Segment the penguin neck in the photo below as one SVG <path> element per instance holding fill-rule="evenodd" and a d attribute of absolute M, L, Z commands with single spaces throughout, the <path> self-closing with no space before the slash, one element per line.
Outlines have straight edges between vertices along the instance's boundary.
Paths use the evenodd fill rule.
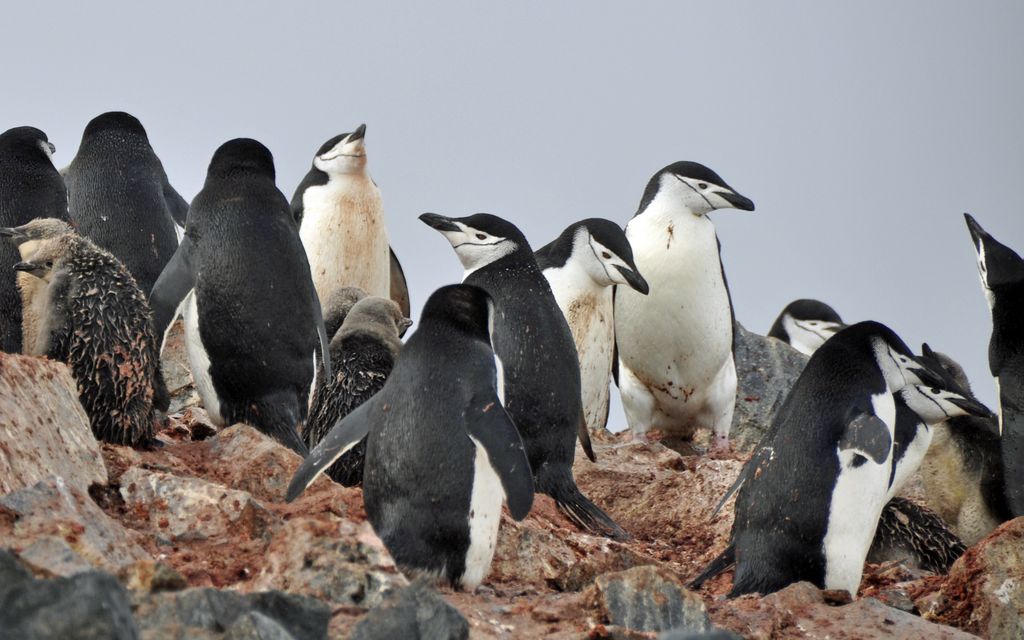
<path fill-rule="evenodd" d="M 631 220 L 627 227 L 627 235 L 636 252 L 637 243 L 667 251 L 679 250 L 687 246 L 691 247 L 698 246 L 702 243 L 712 243 L 717 254 L 717 244 L 713 223 L 704 215 L 697 215 L 676 199 L 662 193 L 654 198 L 646 209 Z"/>
<path fill-rule="evenodd" d="M 564 266 L 544 270 L 544 274 L 550 285 L 559 307 L 566 313 L 574 301 L 586 298 L 600 300 L 602 295 L 607 293 L 610 297 L 610 287 L 605 287 L 594 281 L 585 267 L 577 260 L 570 259 Z"/>

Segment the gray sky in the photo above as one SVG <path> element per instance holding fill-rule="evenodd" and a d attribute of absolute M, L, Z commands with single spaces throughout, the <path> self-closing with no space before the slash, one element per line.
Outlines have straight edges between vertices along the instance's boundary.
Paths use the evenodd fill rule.
<path fill-rule="evenodd" d="M 87 120 L 105 110 L 125 109 L 142 119 L 174 185 L 189 200 L 199 191 L 211 153 L 226 139 L 256 137 L 275 153 L 279 186 L 289 198 L 323 140 L 366 122 L 371 173 L 382 189 L 391 239 L 409 277 L 415 315 L 431 290 L 461 277 L 462 269 L 446 241 L 415 218 L 425 210 L 458 216 L 484 210 L 511 219 L 538 248 L 574 220 L 598 215 L 625 224 L 635 211 L 645 183 L 658 168 L 682 159 L 704 162 L 757 205 L 756 213 L 721 211 L 714 214 L 739 321 L 764 333 L 781 307 L 796 297 L 817 297 L 833 305 L 846 320 L 877 319 L 888 324 L 916 349 L 923 340 L 964 363 L 982 400 L 995 402 L 986 359 L 990 323 L 962 213 L 968 210 L 1001 241 L 1024 251 L 1024 214 L 1017 199 L 1024 174 L 1024 2 L 743 2 L 517 3 L 447 2 L 388 4 L 221 2 L 176 1 L 157 8 L 136 3 L 71 3 L 61 8 L 21 3 L 5 8 L 6 33 L 0 43 L 6 87 L 0 106 L 0 128 L 35 124 L 57 145 L 59 166 L 71 160 Z"/>

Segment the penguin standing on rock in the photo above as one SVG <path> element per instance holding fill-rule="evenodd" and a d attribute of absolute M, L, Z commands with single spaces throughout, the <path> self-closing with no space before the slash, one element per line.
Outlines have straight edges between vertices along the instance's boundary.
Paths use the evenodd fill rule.
<path fill-rule="evenodd" d="M 1014 251 L 996 240 L 982 228 L 972 216 L 964 214 L 976 250 L 980 281 L 991 311 L 993 326 L 989 347 L 989 365 L 996 382 L 999 400 L 999 427 L 1007 501 L 1014 517 L 1024 515 L 1024 260 Z"/>
<path fill-rule="evenodd" d="M 67 196 L 63 180 L 53 163 L 52 156 L 55 148 L 44 132 L 33 127 L 17 127 L 0 134 L 0 227 L 10 228 L 25 224 L 37 217 L 67 219 Z M 22 352 L 23 346 L 23 311 L 18 288 L 37 286 L 39 280 L 20 273 L 17 278 L 10 266 L 19 261 L 18 252 L 6 243 L 0 243 L 0 350 L 10 353 Z M 29 313 L 28 323 L 34 327 L 38 321 Z"/>
<path fill-rule="evenodd" d="M 413 322 L 404 316 L 396 302 L 389 299 L 377 297 L 366 297 L 357 301 L 345 315 L 343 324 L 332 339 L 329 348 L 333 377 L 317 388 L 314 394 L 307 423 L 301 436 L 311 450 L 323 438 L 336 423 L 370 398 L 382 388 L 395 363 L 402 345 L 400 338 Z M 365 442 L 360 442 L 327 470 L 327 475 L 345 486 L 355 486 L 362 482 Z"/>
<path fill-rule="evenodd" d="M 186 348 L 197 389 L 212 420 L 219 426 L 244 421 L 304 455 L 307 450 L 296 429 L 306 419 L 309 397 L 319 372 L 330 376 L 323 319 L 306 258 L 285 197 L 276 187 L 273 157 L 267 148 L 253 139 L 234 139 L 223 144 L 213 155 L 203 188 L 192 202 L 185 238 L 154 287 L 152 300 L 158 333 L 163 336 L 179 311 L 184 315 Z"/>
<path fill-rule="evenodd" d="M 787 343 L 795 349 L 806 355 L 810 355 L 830 337 L 846 326 L 838 314 L 832 307 L 820 301 L 812 299 L 799 299 L 788 304 L 776 319 L 767 335 Z"/>
<path fill-rule="evenodd" d="M 648 183 L 637 212 L 626 226 L 626 235 L 632 247 L 636 264 L 650 285 L 650 295 L 617 287 L 615 303 L 615 333 L 619 359 L 617 379 L 627 419 L 637 437 L 652 429 L 689 438 L 698 426 L 713 429 L 715 449 L 728 449 L 728 436 L 735 405 L 737 377 L 733 355 L 734 315 L 714 226 L 706 214 L 717 209 L 730 208 L 753 211 L 754 203 L 731 188 L 715 172 L 695 162 L 675 162 L 656 173 Z"/>
<path fill-rule="evenodd" d="M 125 112 L 108 112 L 95 117 L 86 127 L 77 153 L 64 173 L 72 219 L 79 232 L 118 258 L 135 278 L 142 290 L 148 294 L 164 267 L 176 250 L 175 214 L 183 219 L 183 200 L 170 184 L 160 161 L 151 146 L 146 132 L 139 120 Z"/>
<path fill-rule="evenodd" d="M 90 418 L 91 428 L 98 439 L 115 444 L 136 446 L 152 443 L 154 382 L 159 365 L 159 348 L 146 298 L 124 266 L 110 254 L 79 235 L 69 233 L 39 242 L 29 260 L 17 263 L 14 268 L 40 278 L 47 287 L 38 293 L 45 298 L 37 347 L 38 354 L 68 363 L 77 383 L 80 400 Z"/>
<path fill-rule="evenodd" d="M 464 282 L 481 288 L 492 297 L 495 307 L 492 335 L 494 349 L 505 367 L 506 407 L 523 439 L 533 472 L 536 490 L 551 496 L 561 511 L 580 527 L 613 538 L 626 539 L 629 535 L 605 513 L 581 493 L 575 482 L 572 470 L 577 435 L 593 461 L 588 432 L 582 413 L 579 365 L 571 331 L 525 237 L 516 226 L 498 216 L 482 213 L 462 218 L 450 218 L 430 212 L 419 217 L 426 224 L 441 233 L 451 244 L 465 269 Z"/>
<path fill-rule="evenodd" d="M 609 220 L 593 218 L 573 223 L 552 242 L 536 251 L 537 261 L 572 332 L 580 363 L 584 419 L 592 434 L 604 432 L 607 421 L 610 393 L 609 389 L 614 353 L 613 289 L 614 285 L 626 285 L 646 295 L 649 288 L 633 261 L 632 250 L 621 227 Z"/>
<path fill-rule="evenodd" d="M 291 502 L 326 468 L 365 437 L 367 444 L 363 493 L 368 518 L 401 569 L 406 572 L 427 574 L 472 592 L 487 575 L 495 548 L 503 498 L 515 520 L 525 519 L 533 503 L 533 485 L 529 463 L 519 434 L 505 409 L 501 362 L 491 347 L 489 331 L 494 313 L 487 294 L 477 287 L 453 284 L 432 293 L 421 314 L 418 330 L 410 337 L 383 389 L 335 425 L 295 473 L 286 496 Z"/>

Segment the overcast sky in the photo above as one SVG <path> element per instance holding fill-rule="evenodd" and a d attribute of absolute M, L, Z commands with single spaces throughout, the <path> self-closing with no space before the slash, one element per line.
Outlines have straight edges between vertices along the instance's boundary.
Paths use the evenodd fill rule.
<path fill-rule="evenodd" d="M 38 125 L 56 145 L 58 166 L 70 162 L 87 120 L 106 110 L 127 110 L 141 119 L 175 186 L 189 201 L 198 192 L 213 150 L 228 138 L 256 137 L 274 151 L 280 187 L 289 198 L 323 140 L 366 122 L 370 172 L 382 189 L 392 243 L 409 277 L 415 316 L 431 290 L 461 277 L 462 269 L 445 239 L 415 219 L 424 210 L 459 216 L 483 210 L 511 219 L 538 248 L 577 218 L 600 216 L 625 224 L 634 213 L 645 183 L 655 171 L 674 160 L 702 161 L 757 204 L 757 212 L 714 212 L 738 320 L 763 334 L 787 301 L 812 296 L 832 304 L 847 321 L 874 319 L 887 323 L 916 349 L 923 340 L 964 363 L 980 397 L 991 404 L 996 398 L 986 359 L 990 323 L 962 213 L 968 210 L 1001 241 L 1024 251 L 1024 209 L 1019 202 L 1024 170 L 1024 3 L 1018 2 L 638 2 L 540 2 L 322 3 L 172 2 L 157 8 L 146 3 L 17 4 L 5 7 L 0 128 Z"/>

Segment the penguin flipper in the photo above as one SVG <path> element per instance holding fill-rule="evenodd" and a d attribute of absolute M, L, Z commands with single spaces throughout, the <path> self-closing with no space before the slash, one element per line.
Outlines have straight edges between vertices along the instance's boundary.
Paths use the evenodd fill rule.
<path fill-rule="evenodd" d="M 404 271 L 393 249 L 389 247 L 390 261 L 390 297 L 400 308 L 404 317 L 410 317 L 411 310 L 411 306 L 408 287 Z"/>
<path fill-rule="evenodd" d="M 329 381 L 333 377 L 331 361 L 329 353 L 329 338 L 326 331 L 321 304 L 318 295 L 314 288 L 313 293 L 313 303 L 312 308 L 314 320 L 316 324 L 320 346 L 320 361 L 324 381 Z"/>
<path fill-rule="evenodd" d="M 589 432 L 585 417 L 581 414 L 578 427 L 578 437 L 585 453 L 591 462 L 596 462 L 596 456 L 593 450 Z"/>
<path fill-rule="evenodd" d="M 161 273 L 148 297 L 153 313 L 155 335 L 162 338 L 175 319 L 182 301 L 195 286 L 195 277 L 191 267 L 191 253 L 194 247 L 191 238 L 186 234 Z"/>
<path fill-rule="evenodd" d="M 883 463 L 888 457 L 893 444 L 890 432 L 885 423 L 875 415 L 862 412 L 858 412 L 856 416 L 849 420 L 841 437 L 838 446 L 840 450 L 852 450 L 866 458 L 870 458 L 877 464 Z"/>
<path fill-rule="evenodd" d="M 174 188 L 170 183 L 165 172 L 162 178 L 162 189 L 165 202 L 170 213 L 176 224 L 183 229 L 186 225 L 187 216 L 189 209 L 189 204 Z"/>
<path fill-rule="evenodd" d="M 467 413 L 466 428 L 469 436 L 476 446 L 484 449 L 492 467 L 502 484 L 511 515 L 517 521 L 524 519 L 532 507 L 534 492 L 533 475 L 521 436 L 496 395 L 490 397 L 476 398 Z"/>
<path fill-rule="evenodd" d="M 705 582 L 719 575 L 730 567 L 735 563 L 735 546 L 731 541 L 725 550 L 724 550 L 709 563 L 703 572 L 685 586 L 689 589 L 696 590 L 700 589 Z"/>
<path fill-rule="evenodd" d="M 1002 389 L 1011 385 L 1000 385 L 1000 447 L 1003 464 L 1003 480 L 1006 503 L 1013 517 L 1024 515 L 1024 398 L 1013 398 L 1011 389 Z M 1015 390 L 1020 395 L 1024 395 L 1024 390 Z"/>
<path fill-rule="evenodd" d="M 375 405 L 372 399 L 357 408 L 334 425 L 330 431 L 313 450 L 298 469 L 290 482 L 286 495 L 286 501 L 291 502 L 296 498 L 315 480 L 317 476 L 328 468 L 346 452 L 357 445 L 369 433 L 371 406 Z"/>

